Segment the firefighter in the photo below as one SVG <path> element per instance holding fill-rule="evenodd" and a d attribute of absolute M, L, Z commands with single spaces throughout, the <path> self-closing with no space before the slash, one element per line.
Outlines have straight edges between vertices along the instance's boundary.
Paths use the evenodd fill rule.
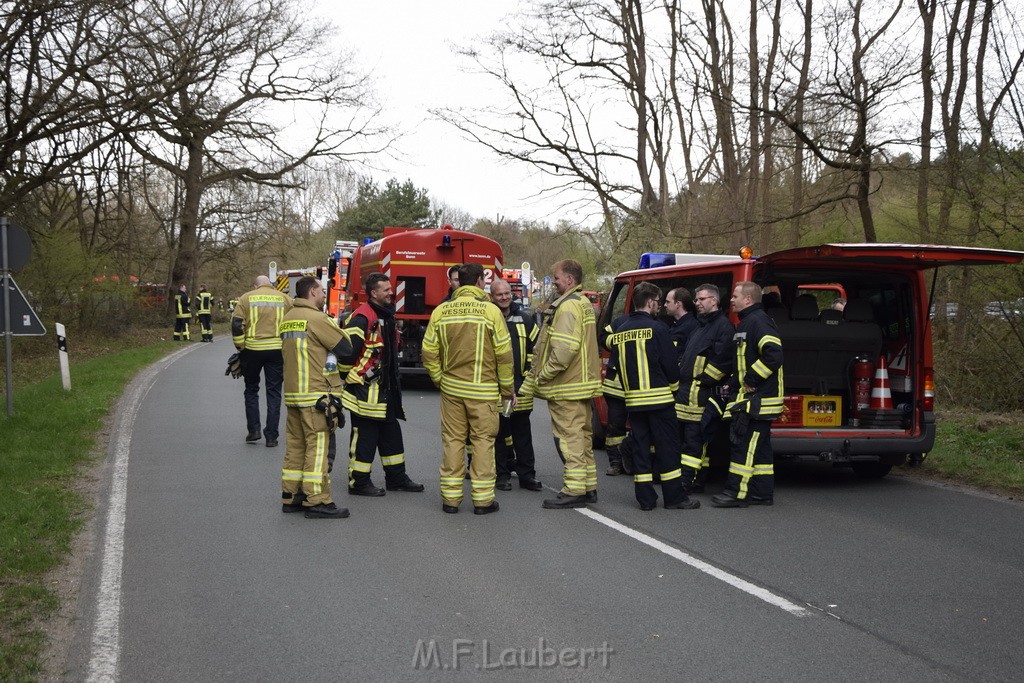
<path fill-rule="evenodd" d="M 447 271 L 447 276 L 449 283 L 448 291 L 441 303 L 451 300 L 453 298 L 455 290 L 460 287 L 458 274 L 461 264 L 456 264 L 449 267 Z"/>
<path fill-rule="evenodd" d="M 740 319 L 735 335 L 736 347 L 736 382 L 740 395 L 727 407 L 731 416 L 730 441 L 731 445 L 729 473 L 723 491 L 712 498 L 712 505 L 719 507 L 745 507 L 749 505 L 772 505 L 774 486 L 773 453 L 770 442 L 770 424 L 783 412 L 783 349 L 775 323 L 765 312 L 761 304 L 761 290 L 755 282 L 737 282 L 730 303 Z"/>
<path fill-rule="evenodd" d="M 325 368 L 330 354 L 341 356 L 351 353 L 350 339 L 322 309 L 327 294 L 316 278 L 306 275 L 295 282 L 296 298 L 280 325 L 280 336 L 285 367 L 284 394 L 287 408 L 286 445 L 282 475 L 282 511 L 286 513 L 303 511 L 306 518 L 340 519 L 350 516 L 347 509 L 337 507 L 332 498 L 327 443 L 329 434 L 334 431 L 341 405 L 331 400 L 340 387 L 340 383 L 332 386 L 330 373 L 313 371 Z"/>
<path fill-rule="evenodd" d="M 605 430 L 605 449 L 610 463 L 604 474 L 608 476 L 617 476 L 624 473 L 633 474 L 632 461 L 625 462 L 623 456 L 623 443 L 626 438 L 627 415 L 624 394 L 617 366 L 609 359 L 602 382 L 602 391 L 607 409 L 607 424 Z M 610 351 L 607 340 L 629 317 L 623 314 L 604 327 L 600 336 L 600 345 Z"/>
<path fill-rule="evenodd" d="M 592 398 L 600 392 L 600 360 L 593 305 L 581 294 L 583 274 L 582 266 L 574 260 L 563 260 L 552 265 L 553 283 L 558 296 L 544 311 L 543 323 L 535 350 L 534 363 L 519 393 L 524 396 L 536 396 L 548 401 L 557 451 L 565 466 L 563 486 L 557 498 L 544 500 L 543 507 L 550 509 L 578 508 L 597 501 L 597 481 L 592 442 Z"/>
<path fill-rule="evenodd" d="M 176 304 L 176 308 L 175 325 L 173 337 L 175 341 L 186 341 L 190 340 L 189 327 L 189 322 L 191 315 L 189 304 L 189 297 L 187 291 L 186 285 L 183 283 L 179 285 L 178 293 L 175 298 Z"/>
<path fill-rule="evenodd" d="M 443 454 L 440 470 L 440 486 L 443 512 L 457 513 L 462 500 L 465 465 L 464 449 L 467 438 L 472 445 L 473 456 L 470 464 L 471 498 L 475 514 L 481 515 L 495 512 L 500 508 L 494 497 L 495 477 L 494 443 L 499 429 L 499 400 L 514 402 L 513 357 L 508 330 L 501 312 L 484 291 L 484 269 L 479 263 L 467 263 L 458 268 L 460 285 L 450 300 L 439 305 L 432 313 L 423 338 L 423 362 L 432 380 L 441 390 L 440 404 Z"/>
<path fill-rule="evenodd" d="M 195 300 L 196 311 L 202 334 L 201 342 L 213 342 L 212 325 L 212 310 L 213 302 L 212 295 L 207 290 L 205 284 L 202 284 L 198 295 Z"/>
<path fill-rule="evenodd" d="M 233 342 L 241 356 L 242 372 L 245 384 L 244 397 L 247 428 L 246 443 L 255 443 L 261 438 L 261 421 L 259 395 L 261 373 L 266 382 L 266 423 L 263 429 L 266 447 L 278 446 L 282 381 L 284 369 L 280 333 L 280 326 L 286 314 L 292 307 L 292 298 L 274 288 L 268 276 L 260 275 L 255 278 L 254 289 L 242 295 L 232 314 L 231 325 Z"/>
<path fill-rule="evenodd" d="M 514 468 L 521 488 L 536 491 L 544 489 L 542 483 L 536 479 L 535 458 L 530 420 L 533 406 L 532 397 L 525 397 L 516 403 L 510 415 L 500 415 L 498 436 L 495 443 L 497 483 L 496 487 L 501 490 L 512 490 L 510 477 Z M 497 279 L 491 285 L 490 293 L 492 302 L 501 310 L 509 333 L 513 356 L 514 385 L 517 392 L 530 368 L 538 330 L 531 316 L 527 315 L 520 304 L 512 300 L 511 286 L 506 280 Z"/>
<path fill-rule="evenodd" d="M 628 417 L 637 447 L 634 456 L 634 480 L 635 496 L 642 510 L 649 511 L 656 506 L 658 498 L 653 482 L 653 472 L 658 472 L 666 509 L 696 509 L 700 503 L 689 499 L 681 480 L 678 432 L 674 417 L 674 394 L 678 386 L 678 369 L 676 353 L 668 326 L 654 318 L 660 307 L 660 288 L 648 282 L 642 282 L 634 287 L 632 294 L 632 313 L 607 340 L 614 361 L 619 370 Z M 654 450 L 653 464 L 651 456 L 652 445 Z"/>
<path fill-rule="evenodd" d="M 692 493 L 703 493 L 709 466 L 707 447 L 717 433 L 722 421 L 728 386 L 735 363 L 734 327 L 725 313 L 719 309 L 720 292 L 717 286 L 705 283 L 695 289 L 697 316 L 698 327 L 689 337 L 679 357 L 680 387 L 676 397 L 676 411 L 682 443 L 681 460 L 684 486 Z"/>
<path fill-rule="evenodd" d="M 237 306 L 239 300 L 236 298 L 231 298 L 228 303 L 228 309 L 229 313 L 233 312 Z"/>
<path fill-rule="evenodd" d="M 692 295 L 688 289 L 681 287 L 669 290 L 665 300 L 664 309 L 670 319 L 669 326 L 672 339 L 678 357 L 683 354 L 687 340 L 699 326 L 696 314 L 696 307 Z"/>
<path fill-rule="evenodd" d="M 389 277 L 377 271 L 367 276 L 364 286 L 368 299 L 350 314 L 344 328 L 352 340 L 352 353 L 339 359 L 339 370 L 346 379 L 345 390 L 342 395 L 343 404 L 350 412 L 352 421 L 349 448 L 349 495 L 376 497 L 387 495 L 385 489 L 376 487 L 370 478 L 374 456 L 379 452 L 384 471 L 386 491 L 422 492 L 425 486 L 412 481 L 406 472 L 403 436 L 399 420 L 405 420 L 399 375 L 398 343 L 393 292 Z"/>

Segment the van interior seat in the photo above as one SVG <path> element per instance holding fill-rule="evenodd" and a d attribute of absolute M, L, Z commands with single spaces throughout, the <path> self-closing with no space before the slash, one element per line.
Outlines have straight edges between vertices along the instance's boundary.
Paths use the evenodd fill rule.
<path fill-rule="evenodd" d="M 824 309 L 819 314 L 819 322 L 826 325 L 840 325 L 843 321 L 843 312 L 838 310 L 830 309 Z"/>
<path fill-rule="evenodd" d="M 849 313 L 852 300 L 843 312 L 845 320 L 841 325 L 836 321 L 824 324 L 817 319 L 816 302 L 813 306 L 815 315 L 810 319 L 797 319 L 798 315 L 808 315 L 808 304 L 799 303 L 799 296 L 794 303 L 791 320 L 777 324 L 783 344 L 785 385 L 787 393 L 831 394 L 848 395 L 850 365 L 856 357 L 863 355 L 877 361 L 883 342 L 881 328 L 872 320 L 872 310 L 869 302 L 863 301 L 853 307 L 853 317 Z M 835 318 L 830 314 L 824 319 Z M 831 314 L 838 311 L 826 311 Z"/>
<path fill-rule="evenodd" d="M 853 299 L 848 302 L 843 311 L 844 320 L 851 322 L 874 322 L 873 311 L 871 305 L 868 301 L 861 299 Z"/>
<path fill-rule="evenodd" d="M 779 305 L 764 309 L 766 313 L 777 324 L 791 320 L 790 319 L 790 313 L 784 306 Z"/>
<path fill-rule="evenodd" d="M 818 307 L 817 302 L 814 296 L 809 294 L 802 294 L 795 297 L 790 313 L 791 320 L 815 321 L 818 317 Z"/>

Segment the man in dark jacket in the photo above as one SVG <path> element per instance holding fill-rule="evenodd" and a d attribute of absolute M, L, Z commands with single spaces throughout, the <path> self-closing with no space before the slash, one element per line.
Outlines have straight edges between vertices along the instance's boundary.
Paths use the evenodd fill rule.
<path fill-rule="evenodd" d="M 627 437 L 627 413 L 625 403 L 625 397 L 617 366 L 612 359 L 605 365 L 601 388 L 607 411 L 607 422 L 605 430 L 605 449 L 610 463 L 604 474 L 608 476 L 616 476 L 624 474 L 633 474 L 632 458 L 625 460 L 623 450 Z M 611 348 L 608 344 L 608 338 L 628 320 L 628 315 L 623 314 L 616 318 L 599 332 L 599 345 L 610 352 Z"/>
<path fill-rule="evenodd" d="M 636 498 L 642 510 L 648 511 L 655 507 L 658 497 L 653 484 L 653 472 L 656 467 L 661 483 L 665 509 L 693 509 L 699 507 L 699 502 L 688 499 L 680 478 L 678 430 L 674 418 L 674 393 L 678 386 L 678 370 L 676 354 L 668 327 L 652 317 L 659 309 L 660 291 L 654 284 L 643 282 L 634 287 L 632 295 L 633 310 L 629 317 L 606 341 L 618 367 L 633 435 L 636 441 L 634 486 Z M 654 463 L 650 453 L 652 443 L 654 447 Z"/>
<path fill-rule="evenodd" d="M 696 314 L 696 307 L 692 295 L 686 288 L 679 287 L 669 291 L 666 297 L 664 308 L 671 320 L 669 324 L 672 340 L 678 356 L 682 356 L 688 339 L 696 330 L 699 326 Z"/>
<path fill-rule="evenodd" d="M 682 445 L 681 461 L 684 485 L 692 492 L 702 492 L 708 469 L 707 445 L 712 441 L 721 423 L 725 404 L 723 394 L 735 364 L 734 327 L 724 312 L 719 309 L 720 291 L 714 284 L 702 284 L 696 290 L 696 298 L 698 327 L 690 336 L 679 358 L 680 388 L 676 397 L 676 416 L 679 422 Z"/>
<path fill-rule="evenodd" d="M 737 400 L 728 407 L 733 421 L 730 430 L 731 454 L 728 478 L 722 492 L 712 498 L 712 505 L 719 507 L 745 507 L 749 505 L 772 505 L 774 485 L 773 454 L 770 442 L 770 424 L 783 412 L 783 349 L 775 323 L 765 312 L 761 304 L 761 289 L 755 282 L 739 282 L 734 288 L 731 303 L 740 320 L 735 336 L 736 346 L 736 378 L 739 394 Z"/>
<path fill-rule="evenodd" d="M 511 490 L 511 474 L 514 469 L 517 474 L 520 488 L 536 491 L 544 489 L 541 482 L 536 479 L 535 458 L 530 421 L 534 399 L 530 396 L 519 399 L 509 415 L 499 415 L 499 433 L 495 444 L 496 464 L 496 488 L 500 490 Z M 539 331 L 532 317 L 526 314 L 521 305 L 512 299 L 511 287 L 508 282 L 498 279 L 491 284 L 490 293 L 492 301 L 500 310 L 505 319 L 511 339 L 515 391 L 518 391 L 530 366 L 533 350 Z"/>
<path fill-rule="evenodd" d="M 175 341 L 187 341 L 190 339 L 189 330 L 189 322 L 191 315 L 189 304 L 189 295 L 188 295 L 186 286 L 183 282 L 179 287 L 178 293 L 175 297 L 175 325 L 173 337 Z"/>
<path fill-rule="evenodd" d="M 354 346 L 352 354 L 339 359 L 339 369 L 346 380 L 345 390 L 342 396 L 343 405 L 351 411 L 351 423 L 349 478 L 349 494 L 376 497 L 385 496 L 385 489 L 374 486 L 370 475 L 375 454 L 379 451 L 385 475 L 386 490 L 421 492 L 425 486 L 412 481 L 406 473 L 404 446 L 399 420 L 404 420 L 397 348 L 398 343 L 392 285 L 384 273 L 371 273 L 363 284 L 369 300 L 354 310 L 344 326 Z"/>

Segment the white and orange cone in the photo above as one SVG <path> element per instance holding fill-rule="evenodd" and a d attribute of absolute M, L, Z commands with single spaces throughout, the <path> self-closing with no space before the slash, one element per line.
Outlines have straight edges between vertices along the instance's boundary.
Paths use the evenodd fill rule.
<path fill-rule="evenodd" d="M 894 407 L 890 387 L 885 353 L 880 355 L 873 382 L 871 391 L 870 410 L 892 410 Z"/>

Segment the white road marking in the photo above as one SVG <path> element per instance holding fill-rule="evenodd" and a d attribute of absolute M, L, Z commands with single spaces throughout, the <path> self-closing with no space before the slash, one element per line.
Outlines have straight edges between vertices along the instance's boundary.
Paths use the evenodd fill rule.
<path fill-rule="evenodd" d="M 652 537 L 608 518 L 587 508 L 579 508 L 578 512 L 625 535 L 661 552 L 710 576 L 798 617 L 809 616 L 813 613 L 806 608 L 785 599 L 763 588 L 731 574 Z"/>
<path fill-rule="evenodd" d="M 115 429 L 117 435 L 115 443 L 109 506 L 106 518 L 100 579 L 87 682 L 117 681 L 120 650 L 119 632 L 127 479 L 127 471 L 133 428 L 139 407 L 161 371 L 181 356 L 200 345 L 195 344 L 175 352 L 150 366 L 143 372 L 128 393 L 122 397 L 125 411 Z"/>

